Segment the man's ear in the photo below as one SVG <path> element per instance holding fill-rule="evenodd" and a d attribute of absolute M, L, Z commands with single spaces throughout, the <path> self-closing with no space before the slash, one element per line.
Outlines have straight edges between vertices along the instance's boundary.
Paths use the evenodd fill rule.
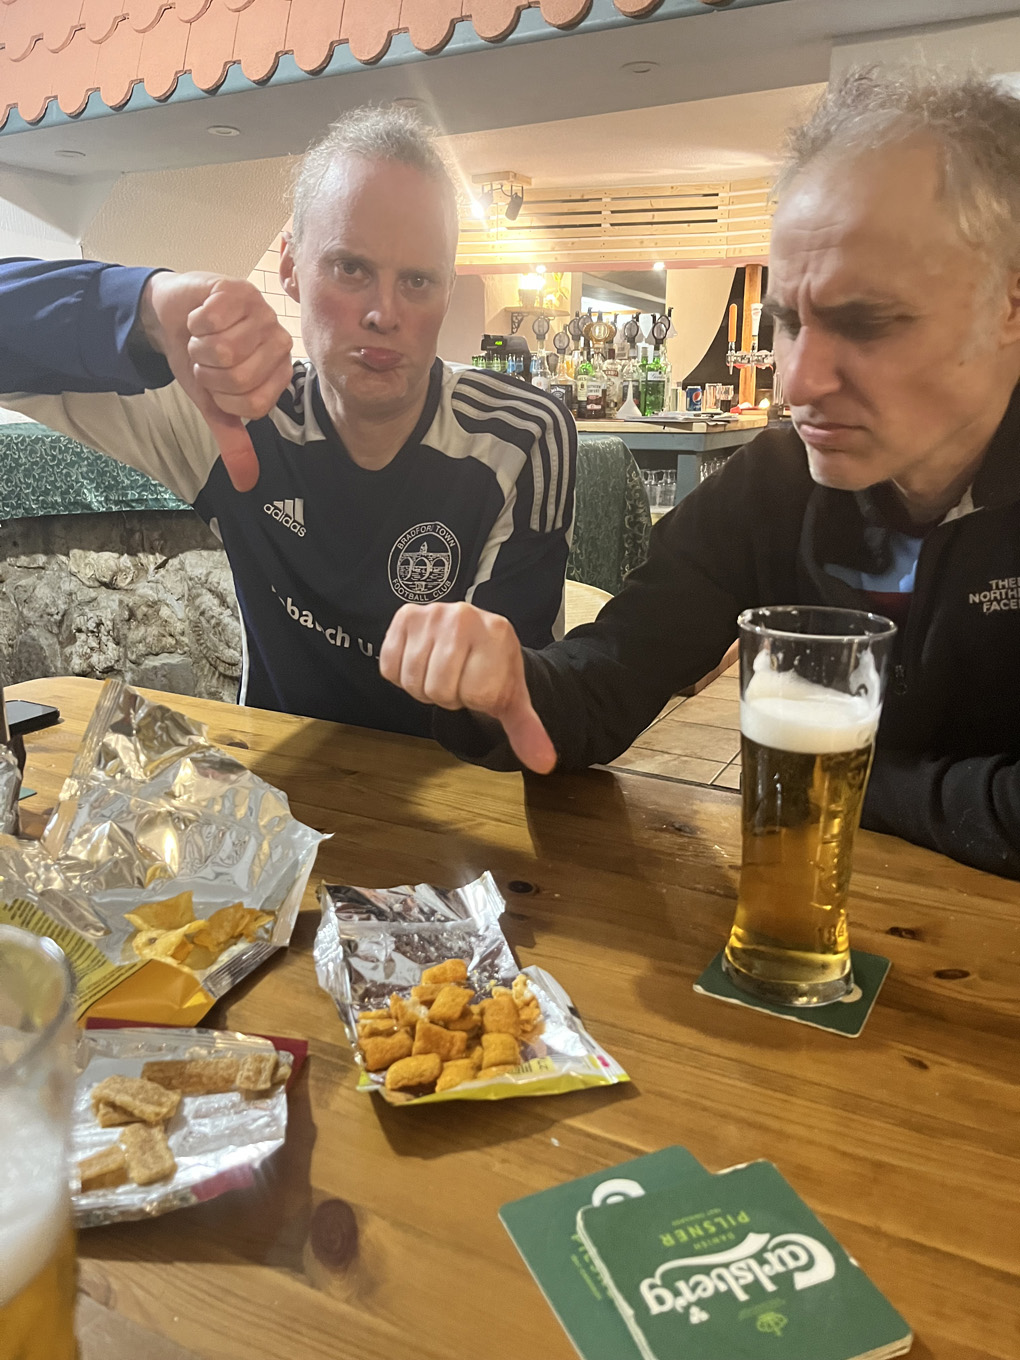
<path fill-rule="evenodd" d="M 282 240 L 279 273 L 284 292 L 296 302 L 300 303 L 300 292 L 296 260 L 292 233 L 285 230 L 282 234 Z"/>

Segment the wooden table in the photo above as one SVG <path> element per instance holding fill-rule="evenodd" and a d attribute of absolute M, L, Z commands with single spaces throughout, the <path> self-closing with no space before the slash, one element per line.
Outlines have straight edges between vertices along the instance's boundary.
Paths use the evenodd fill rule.
<path fill-rule="evenodd" d="M 712 1170 L 754 1158 L 771 1158 L 916 1329 L 914 1360 L 1016 1360 L 1020 1353 L 1020 1089 L 1020 891 L 1018 884 L 979 873 L 888 837 L 861 835 L 851 908 L 855 945 L 891 956 L 894 968 L 861 1039 L 850 1041 L 694 995 L 691 983 L 723 942 L 733 914 L 739 826 L 737 795 L 624 772 L 527 780 L 461 765 L 428 742 L 168 695 L 159 697 L 208 724 L 211 737 L 289 794 L 295 815 L 334 836 L 323 845 L 292 945 L 211 1012 L 211 1024 L 309 1038 L 310 1059 L 291 1096 L 289 1138 L 253 1188 L 155 1221 L 89 1231 L 80 1238 L 84 1360 L 368 1360 L 569 1359 L 574 1353 L 496 1219 L 501 1203 L 675 1142 L 685 1145 Z M 542 964 L 567 988 L 594 1035 L 628 1068 L 632 1085 L 562 1096 L 396 1110 L 355 1091 L 355 1066 L 332 1002 L 317 988 L 311 956 L 319 878 L 373 886 L 425 880 L 458 885 L 491 868 L 507 900 L 506 931 L 523 964 Z M 82 679 L 32 681 L 8 693 L 59 705 L 64 723 L 29 737 L 26 782 L 40 793 L 22 806 L 27 829 L 40 828 L 65 775 L 100 686 Z"/>

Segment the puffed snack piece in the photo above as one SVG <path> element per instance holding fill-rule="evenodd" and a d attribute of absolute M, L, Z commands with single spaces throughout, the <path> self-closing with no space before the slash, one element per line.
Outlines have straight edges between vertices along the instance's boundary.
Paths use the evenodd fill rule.
<path fill-rule="evenodd" d="M 411 1055 L 413 1043 L 410 1033 L 406 1030 L 400 1030 L 392 1036 L 369 1037 L 361 1040 L 360 1045 L 368 1070 L 373 1071 L 385 1070 L 394 1063 Z"/>
<path fill-rule="evenodd" d="M 416 1055 L 420 1054 L 435 1053 L 445 1062 L 465 1056 L 467 1045 L 467 1035 L 463 1032 L 447 1030 L 426 1020 L 422 1020 L 417 1024 L 412 1052 Z"/>
<path fill-rule="evenodd" d="M 442 1071 L 442 1060 L 437 1053 L 423 1053 L 417 1055 L 401 1059 L 391 1065 L 387 1071 L 385 1081 L 386 1088 L 390 1090 L 412 1089 L 429 1086 L 437 1081 Z"/>

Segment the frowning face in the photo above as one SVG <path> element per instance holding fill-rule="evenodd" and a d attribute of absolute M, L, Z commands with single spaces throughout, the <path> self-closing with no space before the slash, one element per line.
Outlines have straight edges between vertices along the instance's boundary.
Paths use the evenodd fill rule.
<path fill-rule="evenodd" d="M 457 237 L 456 209 L 446 185 L 408 165 L 345 156 L 331 167 L 307 213 L 299 243 L 287 242 L 280 262 L 285 292 L 301 304 L 302 338 L 318 373 L 326 404 L 360 420 L 389 420 L 424 402 L 429 372 L 436 355 L 439 331 L 448 308 L 453 284 Z"/>
<path fill-rule="evenodd" d="M 775 318 L 775 353 L 795 426 L 807 449 L 812 476 L 822 484 L 854 491 L 890 479 L 903 487 L 958 468 L 960 449 L 985 442 L 1001 416 L 1018 373 L 1016 311 L 1006 270 L 997 281 L 988 258 L 962 239 L 941 194 L 942 177 L 938 153 L 930 139 L 917 139 L 866 153 L 854 160 L 824 159 L 809 166 L 794 180 L 776 213 L 771 250 L 768 308 Z"/>

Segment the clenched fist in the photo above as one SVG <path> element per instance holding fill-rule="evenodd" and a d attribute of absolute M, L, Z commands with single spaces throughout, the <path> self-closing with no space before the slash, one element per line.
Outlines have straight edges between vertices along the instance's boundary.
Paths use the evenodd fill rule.
<path fill-rule="evenodd" d="M 420 701 L 452 710 L 464 708 L 499 720 L 517 757 L 527 767 L 539 773 L 548 773 L 556 766 L 556 751 L 531 702 L 526 682 L 521 646 L 511 624 L 502 616 L 486 612 L 466 603 L 403 606 L 393 618 L 379 655 L 381 675 Z"/>
<path fill-rule="evenodd" d="M 200 411 L 213 434 L 232 483 L 238 491 L 249 491 L 258 481 L 259 469 L 255 452 L 243 422 L 267 415 L 292 378 L 291 338 L 259 291 L 250 283 L 213 274 L 164 272 L 151 276 L 141 300 L 140 319 L 150 345 L 165 356 L 176 379 Z"/>

